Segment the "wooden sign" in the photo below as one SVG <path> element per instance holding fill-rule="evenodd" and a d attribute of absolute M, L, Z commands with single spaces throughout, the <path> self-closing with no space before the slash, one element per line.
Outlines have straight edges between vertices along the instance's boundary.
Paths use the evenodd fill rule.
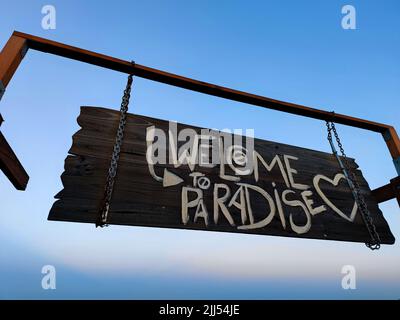
<path fill-rule="evenodd" d="M 370 240 L 368 232 L 354 198 L 335 158 L 332 154 L 221 132 L 129 114 L 108 219 L 109 224 L 176 228 L 245 233 L 306 238 L 365 242 Z M 64 189 L 56 195 L 57 200 L 50 211 L 49 220 L 96 223 L 104 194 L 105 183 L 119 120 L 119 111 L 93 107 L 82 107 L 78 122 L 82 128 L 73 137 L 73 143 L 65 162 L 65 172 L 61 175 Z M 348 159 L 353 168 L 382 243 L 393 244 L 395 240 L 377 204 L 370 195 L 370 189 L 353 159 Z"/>

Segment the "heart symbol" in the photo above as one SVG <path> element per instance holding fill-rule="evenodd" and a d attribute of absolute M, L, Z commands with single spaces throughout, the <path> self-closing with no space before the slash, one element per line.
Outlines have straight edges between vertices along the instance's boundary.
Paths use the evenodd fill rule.
<path fill-rule="evenodd" d="M 352 211 L 349 217 L 346 215 L 332 203 L 321 190 L 319 184 L 321 179 L 322 180 L 323 180 L 330 183 L 334 186 L 336 187 L 341 179 L 345 179 L 345 176 L 341 173 L 337 173 L 333 180 L 330 179 L 323 175 L 319 174 L 314 177 L 313 182 L 315 188 L 317 192 L 324 202 L 334 211 L 340 216 L 345 219 L 351 222 L 353 222 L 357 212 L 358 208 L 356 201 L 354 203 Z"/>

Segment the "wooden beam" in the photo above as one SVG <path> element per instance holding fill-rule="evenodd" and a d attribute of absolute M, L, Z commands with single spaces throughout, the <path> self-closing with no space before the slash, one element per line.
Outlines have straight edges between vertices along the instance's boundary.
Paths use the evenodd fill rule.
<path fill-rule="evenodd" d="M 391 179 L 390 183 L 384 186 L 378 188 L 372 191 L 371 192 L 372 195 L 378 203 L 384 202 L 392 199 L 396 198 L 400 206 L 400 177 L 395 177 L 397 178 Z"/>
<path fill-rule="evenodd" d="M 122 72 L 155 81 L 219 97 L 289 113 L 322 120 L 332 120 L 338 123 L 382 133 L 386 131 L 390 126 L 375 122 L 317 109 L 301 105 L 273 99 L 262 96 L 228 88 L 205 82 L 181 76 L 130 62 L 65 44 L 23 33 L 15 31 L 12 36 L 26 39 L 28 44 L 29 48 L 44 52 L 53 54 L 80 61 L 117 71 Z"/>
<path fill-rule="evenodd" d="M 394 197 L 393 189 L 391 184 L 390 183 L 388 184 L 371 191 L 372 196 L 373 196 L 378 203 L 380 203 L 393 199 Z"/>
<path fill-rule="evenodd" d="M 380 133 L 383 135 L 394 162 L 397 171 L 400 176 L 400 141 L 398 136 L 394 127 L 384 124 L 318 109 L 269 98 L 262 96 L 228 88 L 166 72 L 109 56 L 90 51 L 32 35 L 20 32 L 14 31 L 0 55 L 0 98 L 1 96 L 1 88 L 5 89 L 26 52 L 29 48 L 43 52 L 49 53 L 129 74 L 133 74 L 139 77 L 171 85 L 190 90 L 215 96 L 293 114 L 321 120 L 330 120 L 341 124 L 360 128 Z"/>
<path fill-rule="evenodd" d="M 29 177 L 25 170 L 22 166 L 18 159 L 6 140 L 2 133 L 0 131 L 0 168 L 11 182 L 17 190 L 25 190 L 29 179 Z"/>

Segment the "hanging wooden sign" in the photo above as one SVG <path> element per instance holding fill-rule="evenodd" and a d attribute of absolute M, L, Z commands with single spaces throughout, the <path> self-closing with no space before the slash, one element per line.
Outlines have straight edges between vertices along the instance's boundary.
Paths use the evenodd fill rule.
<path fill-rule="evenodd" d="M 124 139 L 108 219 L 109 224 L 192 229 L 320 239 L 365 242 L 371 240 L 351 191 L 335 157 L 331 154 L 243 136 L 164 121 L 147 117 L 128 114 Z M 61 175 L 64 189 L 56 195 L 57 200 L 50 211 L 49 220 L 96 223 L 103 200 L 105 183 L 119 120 L 119 111 L 93 107 L 82 107 L 78 122 L 82 128 L 73 137 L 73 143 L 65 162 L 65 172 Z M 349 159 L 382 242 L 386 244 L 393 244 L 395 240 L 377 204 L 371 196 L 369 187 L 353 159 Z"/>

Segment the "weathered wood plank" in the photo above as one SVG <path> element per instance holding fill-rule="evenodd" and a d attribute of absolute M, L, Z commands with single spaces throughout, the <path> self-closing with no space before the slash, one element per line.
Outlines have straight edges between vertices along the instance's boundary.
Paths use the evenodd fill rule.
<path fill-rule="evenodd" d="M 277 156 L 281 160 L 284 172 L 276 165 L 268 171 L 259 160 L 257 165 L 259 176 L 256 182 L 254 170 L 251 174 L 240 176 L 240 182 L 228 181 L 221 173 L 220 164 L 210 169 L 196 165 L 192 171 L 186 163 L 176 167 L 172 164 L 158 164 L 154 166 L 155 174 L 162 178 L 165 170 L 180 177 L 181 181 L 175 185 L 164 187 L 162 182 L 158 181 L 151 176 L 146 158 L 146 129 L 151 126 L 161 129 L 166 133 L 167 145 L 160 149 L 169 153 L 168 122 L 162 120 L 130 114 L 128 116 L 117 176 L 112 199 L 109 223 L 114 224 L 161 227 L 245 233 L 319 239 L 365 242 L 370 239 L 360 213 L 354 210 L 354 200 L 345 179 L 332 180 L 340 174 L 340 169 L 333 155 L 326 153 L 258 139 L 254 139 L 255 150 L 268 165 Z M 119 113 L 109 109 L 90 107 L 82 107 L 78 122 L 82 128 L 73 136 L 73 144 L 65 163 L 65 170 L 61 177 L 65 188 L 56 195 L 57 200 L 54 204 L 49 215 L 50 220 L 70 221 L 94 223 L 97 218 L 104 190 L 106 176 L 115 139 L 115 133 L 118 125 Z M 383 243 L 390 244 L 394 243 L 394 238 L 377 204 L 371 196 L 369 187 L 353 158 L 348 160 L 353 168 Z M 202 190 L 197 186 L 201 193 L 202 206 L 198 203 L 188 209 L 189 219 L 186 223 L 183 207 L 198 197 L 196 191 L 188 191 L 188 199 L 184 204 L 184 188 L 194 187 L 192 172 L 203 173 L 210 180 L 210 187 Z M 222 197 L 225 190 L 216 187 L 223 184 L 231 191 L 224 204 L 234 223 L 233 227 L 220 208 L 216 214 L 216 198 Z M 297 189 L 295 183 L 308 185 L 309 197 L 313 202 L 312 208 L 324 207 L 324 212 L 311 214 L 302 195 L 303 190 Z M 284 160 L 284 155 L 298 158 L 293 163 L 293 168 L 297 173 L 292 172 L 294 179 L 287 184 L 290 169 Z M 270 222 L 251 229 L 242 229 L 265 220 L 269 217 Z M 179 124 L 176 129 L 190 128 L 200 133 L 201 128 Z M 225 175 L 239 176 L 226 164 Z M 196 210 L 204 210 L 205 206 L 206 212 L 195 221 Z M 324 175 L 316 185 L 313 181 L 316 175 Z M 259 188 L 270 196 L 263 195 Z M 204 216 L 208 216 L 207 226 Z M 238 209 L 233 203 L 236 199 Z M 218 223 L 214 222 L 217 215 Z M 181 147 L 182 141 L 177 147 Z"/>
<path fill-rule="evenodd" d="M 17 190 L 25 190 L 28 182 L 29 181 L 29 177 L 27 173 L 15 154 L 11 147 L 1 132 L 0 133 L 0 169 L 8 178 Z"/>

